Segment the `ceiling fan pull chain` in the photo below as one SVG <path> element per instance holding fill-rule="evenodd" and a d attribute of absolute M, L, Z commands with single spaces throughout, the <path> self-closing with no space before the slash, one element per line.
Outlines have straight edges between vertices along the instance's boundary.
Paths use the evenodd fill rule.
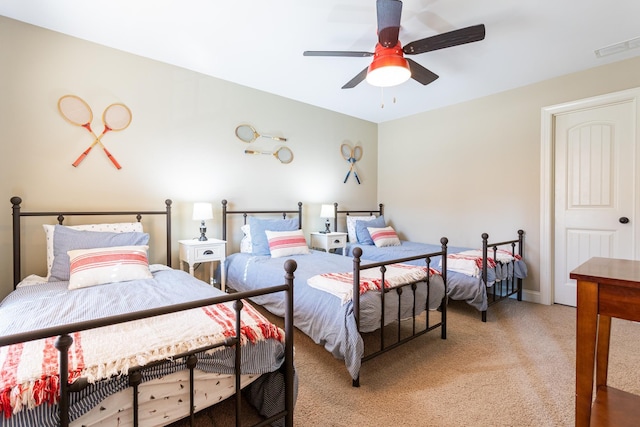
<path fill-rule="evenodd" d="M 380 88 L 381 100 L 381 109 L 385 108 L 384 107 L 384 88 L 382 87 Z"/>

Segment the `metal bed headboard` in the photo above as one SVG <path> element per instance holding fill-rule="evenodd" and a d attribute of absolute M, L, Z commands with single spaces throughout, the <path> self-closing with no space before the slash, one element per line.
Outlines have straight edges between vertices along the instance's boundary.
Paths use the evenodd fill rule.
<path fill-rule="evenodd" d="M 379 216 L 383 215 L 383 205 L 384 204 L 380 203 L 377 210 L 354 210 L 350 209 L 340 210 L 338 208 L 338 204 L 337 201 L 334 205 L 334 232 L 337 232 L 338 214 L 342 213 L 346 215 L 357 214 L 365 214 L 369 215 L 378 214 Z"/>
<path fill-rule="evenodd" d="M 248 215 L 253 214 L 271 214 L 282 215 L 283 219 L 286 219 L 287 214 L 298 214 L 298 228 L 302 230 L 302 202 L 298 202 L 298 210 L 240 210 L 232 211 L 227 208 L 228 203 L 226 199 L 221 201 L 222 207 L 222 240 L 227 240 L 227 215 L 238 214 L 243 215 L 243 224 L 246 224 Z"/>
<path fill-rule="evenodd" d="M 167 266 L 171 267 L 171 210 L 172 200 L 169 199 L 165 200 L 165 210 L 157 211 L 149 211 L 145 210 L 133 211 L 57 211 L 25 212 L 21 210 L 22 198 L 15 196 L 10 199 L 12 204 L 13 226 L 13 270 L 14 290 L 20 281 L 21 271 L 21 221 L 22 217 L 56 217 L 58 224 L 62 225 L 66 216 L 129 216 L 134 215 L 139 223 L 144 215 L 166 215 L 167 253 Z"/>

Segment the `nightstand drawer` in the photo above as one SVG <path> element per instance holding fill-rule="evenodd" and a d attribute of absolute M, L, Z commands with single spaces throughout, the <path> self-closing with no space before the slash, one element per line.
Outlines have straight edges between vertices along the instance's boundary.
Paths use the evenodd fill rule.
<path fill-rule="evenodd" d="M 343 248 L 346 244 L 346 240 L 347 236 L 345 235 L 340 235 L 334 236 L 330 234 L 328 236 L 328 247 L 331 249 L 339 248 Z"/>
<path fill-rule="evenodd" d="M 194 262 L 206 262 L 212 260 L 219 260 L 223 255 L 225 248 L 219 245 L 219 246 L 195 248 L 195 257 Z"/>

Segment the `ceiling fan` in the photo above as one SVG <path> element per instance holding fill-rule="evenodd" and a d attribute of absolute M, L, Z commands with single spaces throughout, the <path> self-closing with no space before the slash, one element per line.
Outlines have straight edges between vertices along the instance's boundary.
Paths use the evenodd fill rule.
<path fill-rule="evenodd" d="M 403 47 L 399 41 L 399 35 L 402 7 L 402 0 L 376 0 L 377 15 L 378 41 L 375 48 L 375 52 L 357 51 L 304 51 L 303 56 L 361 57 L 374 56 L 372 63 L 344 85 L 342 89 L 353 88 L 366 79 L 371 85 L 384 87 L 394 86 L 412 78 L 424 86 L 436 80 L 439 76 L 411 59 L 403 57 L 406 55 L 414 55 L 482 40 L 485 38 L 485 26 L 481 24 L 451 31 L 411 42 Z"/>

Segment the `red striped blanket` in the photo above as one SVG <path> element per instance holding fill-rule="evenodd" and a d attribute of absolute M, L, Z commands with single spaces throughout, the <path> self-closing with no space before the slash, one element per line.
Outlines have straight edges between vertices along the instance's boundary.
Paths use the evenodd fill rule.
<path fill-rule="evenodd" d="M 82 377 L 92 382 L 118 375 L 125 375 L 129 368 L 159 360 L 169 359 L 174 355 L 221 342 L 227 337 L 235 337 L 235 313 L 232 302 L 221 304 L 80 332 L 72 334 L 73 343 L 69 350 L 69 382 Z M 59 398 L 58 352 L 54 345 L 56 338 L 49 338 L 4 347 L 0 347 L 0 411 L 7 417 L 25 408 L 32 408 L 45 402 L 56 403 Z M 276 339 L 284 343 L 284 331 L 269 322 L 249 304 L 245 303 L 242 311 L 241 324 L 241 345 L 267 339 Z"/>
<path fill-rule="evenodd" d="M 482 250 L 469 250 L 447 255 L 447 269 L 475 277 L 479 277 L 483 267 L 482 256 Z M 512 255 L 511 252 L 504 250 L 497 250 L 494 258 L 493 250 L 488 251 L 487 264 L 488 268 L 494 268 L 497 266 L 497 262 L 503 263 L 507 263 L 511 262 L 515 259 L 520 260 L 522 258 L 518 255 Z"/>
<path fill-rule="evenodd" d="M 330 293 L 340 298 L 343 304 L 351 300 L 353 295 L 353 284 L 354 280 L 352 271 L 343 273 L 326 273 L 314 276 L 308 279 L 307 283 L 313 287 Z M 398 263 L 387 265 L 385 275 L 385 288 L 392 288 L 405 284 L 425 280 L 428 268 L 419 266 Z M 382 289 L 382 279 L 380 268 L 375 268 L 365 269 L 360 271 L 360 276 L 359 291 L 361 295 L 370 290 L 378 290 Z M 440 274 L 437 270 L 430 268 L 429 275 Z"/>

